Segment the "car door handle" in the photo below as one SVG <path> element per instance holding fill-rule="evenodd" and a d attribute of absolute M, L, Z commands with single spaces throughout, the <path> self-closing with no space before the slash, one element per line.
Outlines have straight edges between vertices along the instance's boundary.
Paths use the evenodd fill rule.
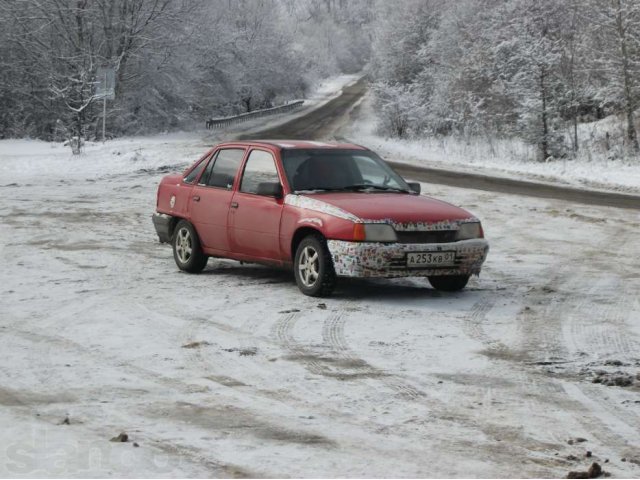
<path fill-rule="evenodd" d="M 198 202 L 200 201 L 200 196 L 193 196 L 193 201 Z"/>
<path fill-rule="evenodd" d="M 236 209 L 240 206 L 239 205 L 237 202 L 231 202 L 230 207 Z"/>

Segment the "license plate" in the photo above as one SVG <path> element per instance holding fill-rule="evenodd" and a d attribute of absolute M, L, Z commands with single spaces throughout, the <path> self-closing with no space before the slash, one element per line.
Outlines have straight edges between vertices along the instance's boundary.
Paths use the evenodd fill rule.
<path fill-rule="evenodd" d="M 455 252 L 451 251 L 446 251 L 442 252 L 423 252 L 407 253 L 407 267 L 429 267 L 450 266 L 454 265 L 455 259 Z"/>

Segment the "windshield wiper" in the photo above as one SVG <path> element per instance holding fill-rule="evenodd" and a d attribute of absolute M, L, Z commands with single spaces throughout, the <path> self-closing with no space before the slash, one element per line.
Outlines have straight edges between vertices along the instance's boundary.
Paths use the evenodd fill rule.
<path fill-rule="evenodd" d="M 388 186 L 371 184 L 355 184 L 353 185 L 347 186 L 342 189 L 347 190 L 376 190 L 393 192 L 406 193 L 412 193 L 408 190 L 400 188 Z"/>
<path fill-rule="evenodd" d="M 341 191 L 344 189 L 342 188 L 337 188 L 323 187 L 321 188 L 314 188 L 306 189 L 294 190 L 295 195 L 296 194 L 309 194 L 326 192 Z"/>
<path fill-rule="evenodd" d="M 412 193 L 410 190 L 394 187 L 380 185 L 366 184 L 356 184 L 342 187 L 326 187 L 295 190 L 294 193 L 299 194 L 310 194 L 327 192 L 346 191 L 360 191 L 373 190 L 389 192 L 406 193 Z"/>

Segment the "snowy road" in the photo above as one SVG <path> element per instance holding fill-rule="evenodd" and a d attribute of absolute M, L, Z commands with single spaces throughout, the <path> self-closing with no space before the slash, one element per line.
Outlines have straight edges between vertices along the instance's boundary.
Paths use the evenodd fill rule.
<path fill-rule="evenodd" d="M 542 198 L 558 199 L 590 205 L 607 206 L 640 210 L 640 196 L 624 193 L 583 189 L 551 183 L 534 182 L 518 179 L 491 176 L 490 175 L 447 170 L 422 166 L 415 166 L 400 162 L 390 162 L 395 170 L 405 177 L 458 187 L 466 187 L 471 186 L 475 189 L 493 192 L 516 194 Z"/>
<path fill-rule="evenodd" d="M 594 458 L 615 476 L 640 476 L 640 409 L 637 374 L 640 364 L 640 263 L 637 238 L 640 222 L 638 212 L 424 184 L 423 191 L 467 207 L 482 219 L 492 248 L 484 273 L 460 294 L 437 293 L 423 280 L 343 282 L 334 297 L 321 301 L 302 296 L 289 273 L 213 259 L 201 276 L 179 273 L 167 246 L 158 244 L 150 220 L 158 180 L 197 156 L 208 142 L 196 136 L 161 136 L 150 139 L 120 140 L 88 147 L 85 157 L 72 159 L 65 148 L 36 142 L 4 142 L 0 178 L 2 197 L 0 231 L 3 268 L 0 279 L 2 358 L 0 366 L 0 476 L 445 476 L 564 476 L 568 470 L 585 469 Z M 594 378 L 622 382 L 628 376 L 634 383 L 626 387 L 592 383 Z M 129 444 L 107 441 L 122 431 L 129 433 Z"/>

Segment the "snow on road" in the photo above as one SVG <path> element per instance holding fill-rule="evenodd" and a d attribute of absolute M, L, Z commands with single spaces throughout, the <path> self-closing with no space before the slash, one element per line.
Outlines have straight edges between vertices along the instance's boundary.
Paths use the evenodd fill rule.
<path fill-rule="evenodd" d="M 320 300 L 301 296 L 290 273 L 215 259 L 200 276 L 178 272 L 168 246 L 158 244 L 151 221 L 157 183 L 165 172 L 179 170 L 200 155 L 212 141 L 197 134 L 177 134 L 88 145 L 85 156 L 73 158 L 63 146 L 34 142 L 0 141 L 0 240 L 3 268 L 0 277 L 2 360 L 0 364 L 0 476 L 303 476 L 560 477 L 595 460 L 615 476 L 639 477 L 640 413 L 638 372 L 640 365 L 640 263 L 637 238 L 640 222 L 639 212 L 422 184 L 424 192 L 466 207 L 481 218 L 492 248 L 483 274 L 461 293 L 446 294 L 433 291 L 424 280 L 343 281 L 334 297 Z M 122 430 L 130 435 L 129 443 L 108 442 Z M 628 379 L 631 386 L 606 385 Z"/>

